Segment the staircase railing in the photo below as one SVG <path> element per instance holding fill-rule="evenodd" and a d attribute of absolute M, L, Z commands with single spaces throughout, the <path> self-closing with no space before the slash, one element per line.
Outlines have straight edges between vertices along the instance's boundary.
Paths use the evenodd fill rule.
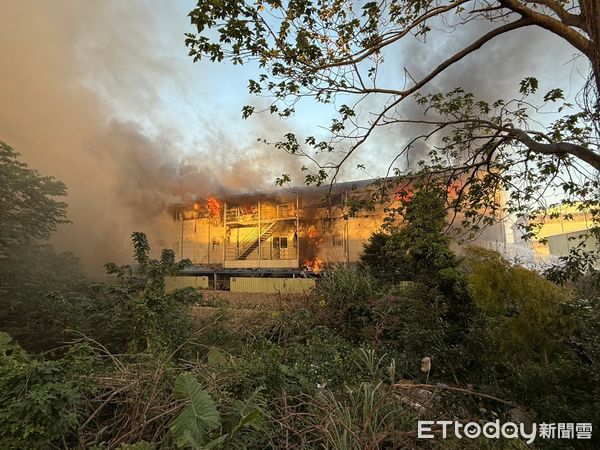
<path fill-rule="evenodd" d="M 232 247 L 226 248 L 228 258 L 239 259 L 245 259 L 251 251 L 258 246 L 258 241 L 263 242 L 274 232 L 275 228 L 276 222 L 268 222 L 261 225 L 260 236 L 258 228 L 254 228 L 249 234 L 232 249 Z M 251 250 L 249 253 L 248 250 Z"/>

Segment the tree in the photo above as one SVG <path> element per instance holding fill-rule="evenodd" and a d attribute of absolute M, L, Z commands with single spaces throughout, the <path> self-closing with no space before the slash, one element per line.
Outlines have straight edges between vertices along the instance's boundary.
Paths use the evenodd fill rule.
<path fill-rule="evenodd" d="M 469 273 L 469 290 L 488 318 L 487 331 L 491 340 L 493 351 L 502 355 L 501 361 L 519 361 L 536 360 L 548 365 L 548 360 L 564 346 L 565 336 L 569 334 L 573 325 L 562 310 L 567 303 L 568 297 L 565 290 L 535 272 L 511 264 L 494 251 L 473 247 L 467 250 L 465 265 Z"/>
<path fill-rule="evenodd" d="M 51 177 L 40 175 L 36 170 L 28 168 L 27 164 L 18 160 L 19 154 L 12 148 L 0 140 L 0 257 L 7 257 L 19 247 L 28 245 L 36 240 L 41 240 L 49 238 L 59 224 L 67 223 L 66 203 L 56 200 L 55 197 L 64 197 L 66 193 L 66 186 L 61 182 Z"/>
<path fill-rule="evenodd" d="M 8 331 L 29 349 L 46 349 L 61 341 L 64 322 L 71 312 L 67 306 L 65 298 L 69 298 L 85 286 L 86 280 L 77 258 L 67 253 L 57 254 L 52 247 L 41 241 L 49 238 L 58 225 L 66 222 L 66 204 L 55 198 L 66 196 L 66 186 L 52 177 L 43 176 L 18 159 L 19 155 L 8 145 L 0 141 L 0 312 L 0 329 Z"/>
<path fill-rule="evenodd" d="M 397 177 L 418 177 L 422 168 L 445 176 L 450 187 L 459 179 L 463 181 L 451 206 L 465 213 L 466 222 L 478 224 L 481 209 L 527 216 L 538 207 L 537 201 L 549 191 L 561 191 L 565 202 L 576 203 L 598 215 L 600 111 L 600 4 L 595 0 L 387 0 L 366 2 L 360 6 L 353 0 L 310 1 L 306 0 L 261 0 L 250 2 L 238 0 L 228 2 L 200 1 L 189 15 L 198 32 L 187 34 L 186 44 L 194 61 L 207 58 L 213 61 L 230 60 L 235 64 L 257 63 L 260 68 L 258 79 L 248 81 L 250 94 L 271 96 L 273 101 L 267 110 L 282 117 L 293 116 L 298 100 L 307 97 L 336 106 L 337 111 L 325 140 L 309 136 L 302 140 L 291 132 L 274 145 L 291 153 L 308 157 L 314 164 L 304 167 L 307 183 L 335 182 L 343 164 L 381 127 L 411 124 L 414 134 L 389 165 Z M 537 78 L 530 76 L 521 81 L 518 98 L 510 99 L 479 99 L 459 87 L 443 93 L 434 91 L 432 81 L 440 75 L 453 70 L 465 57 L 484 51 L 485 44 L 503 38 L 524 27 L 538 27 L 561 38 L 589 62 L 590 75 L 576 105 L 569 103 L 560 88 L 551 89 L 537 100 L 539 85 Z M 387 85 L 380 75 L 384 62 L 397 47 L 413 37 L 425 41 L 433 29 L 444 32 L 480 32 L 470 43 L 450 54 L 440 54 L 434 69 L 419 77 L 406 76 L 403 86 Z M 367 100 L 382 97 L 386 100 L 364 120 L 358 113 Z M 408 102 L 415 102 L 421 112 L 409 116 L 400 108 Z M 416 144 L 433 142 L 424 157 L 415 153 Z M 402 156 L 414 162 L 409 168 L 395 166 Z M 242 116 L 247 119 L 255 110 L 254 106 L 244 106 Z M 497 194 L 502 190 L 508 191 L 506 204 Z M 548 123 L 547 108 L 552 108 L 555 119 Z M 341 153 L 341 157 L 332 161 L 320 158 L 324 153 L 328 158 Z M 291 179 L 285 175 L 277 181 L 283 183 Z M 472 24 L 485 24 L 477 29 Z"/>
<path fill-rule="evenodd" d="M 366 266 L 378 277 L 388 282 L 409 281 L 416 283 L 424 289 L 432 289 L 441 294 L 446 311 L 442 317 L 447 325 L 446 335 L 450 346 L 455 346 L 467 339 L 476 319 L 477 313 L 474 302 L 468 292 L 465 274 L 458 268 L 459 260 L 450 248 L 450 237 L 445 233 L 447 222 L 447 215 L 445 207 L 445 192 L 438 188 L 429 189 L 424 187 L 415 192 L 411 197 L 403 200 L 395 213 L 403 217 L 402 223 L 398 225 L 391 220 L 381 233 L 376 233 L 365 246 L 361 261 Z"/>
<path fill-rule="evenodd" d="M 450 247 L 450 238 L 446 233 L 448 215 L 445 208 L 445 192 L 439 189 L 418 190 L 401 204 L 394 213 L 403 217 L 402 222 L 390 221 L 385 224 L 382 231 L 374 233 L 364 247 L 361 262 L 372 270 L 377 277 L 392 282 L 404 281 L 437 282 L 441 279 L 438 272 L 458 266 L 458 262 Z"/>

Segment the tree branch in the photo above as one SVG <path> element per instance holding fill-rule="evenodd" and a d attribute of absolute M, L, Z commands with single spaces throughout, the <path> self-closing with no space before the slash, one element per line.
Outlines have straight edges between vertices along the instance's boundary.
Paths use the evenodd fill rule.
<path fill-rule="evenodd" d="M 566 142 L 542 143 L 536 141 L 528 135 L 525 131 L 511 127 L 509 134 L 513 136 L 519 141 L 523 143 L 531 152 L 561 156 L 571 155 L 584 161 L 600 172 L 600 154 L 594 152 L 580 145 Z"/>
<path fill-rule="evenodd" d="M 361 52 L 359 52 L 349 58 L 326 64 L 316 65 L 306 63 L 306 65 L 315 71 L 359 63 L 371 55 L 392 44 L 409 34 L 412 30 L 429 19 L 435 17 L 458 7 L 463 4 L 472 1 L 470 0 L 457 0 L 457 1 L 449 5 L 442 7 L 438 7 L 431 10 L 422 15 L 411 22 L 410 26 L 401 31 L 400 31 L 391 37 L 382 41 L 377 45 L 368 48 Z"/>
<path fill-rule="evenodd" d="M 561 37 L 587 56 L 591 58 L 591 42 L 582 35 L 566 24 L 545 14 L 537 12 L 525 6 L 518 0 L 499 0 L 500 4 L 524 17 L 529 19 L 535 24 Z"/>
<path fill-rule="evenodd" d="M 572 14 L 567 11 L 555 0 L 526 0 L 526 3 L 530 3 L 539 4 L 547 7 L 555 13 L 560 19 L 564 24 L 586 30 L 585 29 L 585 25 L 580 15 Z"/>

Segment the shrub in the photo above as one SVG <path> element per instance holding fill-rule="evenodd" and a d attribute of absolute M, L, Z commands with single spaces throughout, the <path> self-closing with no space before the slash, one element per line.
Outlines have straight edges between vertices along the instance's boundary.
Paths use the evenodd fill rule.
<path fill-rule="evenodd" d="M 600 423 L 600 412 L 597 406 L 600 399 L 600 372 L 597 367 L 583 361 L 574 354 L 562 353 L 554 358 L 547 366 L 529 362 L 512 368 L 509 377 L 500 384 L 506 393 L 532 409 L 536 415 L 536 422 L 557 423 L 592 423 L 594 428 Z M 600 444 L 600 436 L 596 433 L 592 433 L 592 441 L 572 441 L 573 448 L 597 448 Z M 564 449 L 564 442 L 556 441 L 543 442 L 543 448 Z"/>
<path fill-rule="evenodd" d="M 500 360 L 517 362 L 534 361 L 548 363 L 548 359 L 563 347 L 563 339 L 573 327 L 573 323 L 563 312 L 563 306 L 567 303 L 568 296 L 564 290 L 535 272 L 511 264 L 505 260 L 496 252 L 478 248 L 469 248 L 465 262 L 470 273 L 468 278 L 470 291 L 479 306 L 487 316 L 487 330 L 491 346 L 497 353 Z"/>
<path fill-rule="evenodd" d="M 74 326 L 74 319 L 81 317 L 77 307 L 79 299 L 89 284 L 76 257 L 68 253 L 57 254 L 51 246 L 43 245 L 32 245 L 13 251 L 8 258 L 0 258 L 0 329 L 8 333 L 26 349 L 30 351 L 44 351 L 56 347 L 61 342 L 67 339 L 66 328 Z"/>
<path fill-rule="evenodd" d="M 192 329 L 190 314 L 190 307 L 200 301 L 201 293 L 191 288 L 180 289 L 166 294 L 164 276 L 175 273 L 185 265 L 186 261 L 176 264 L 172 250 L 163 250 L 160 260 L 149 259 L 149 248 L 146 237 L 143 233 L 136 232 L 132 234 L 134 254 L 139 265 L 139 272 L 135 273 L 131 266 L 118 266 L 112 263 L 106 264 L 107 273 L 117 276 L 117 283 L 92 286 L 87 297 L 81 298 L 82 318 L 78 330 L 100 342 L 113 352 L 137 351 L 152 350 L 158 348 L 174 349 L 185 341 Z"/>
<path fill-rule="evenodd" d="M 0 333 L 0 430 L 0 448 L 41 449 L 49 448 L 60 440 L 64 442 L 69 441 L 78 423 L 77 410 L 83 399 L 83 388 L 77 377 L 73 361 L 71 357 L 56 361 L 46 360 L 42 358 L 28 355 L 4 333 Z"/>
<path fill-rule="evenodd" d="M 306 379 L 313 389 L 318 385 L 340 386 L 351 381 L 352 377 L 352 362 L 350 358 L 352 347 L 349 342 L 326 327 L 319 326 L 308 333 L 304 342 L 296 344 L 290 349 L 290 353 L 287 357 L 288 363 L 298 375 Z"/>
<path fill-rule="evenodd" d="M 363 330 L 367 341 L 372 341 L 403 355 L 403 361 L 410 364 L 414 367 L 425 356 L 442 359 L 447 351 L 447 340 L 448 324 L 444 319 L 448 305 L 442 295 L 437 290 L 418 283 L 408 283 L 393 289 L 389 294 L 372 301 L 371 305 L 373 320 L 372 324 Z"/>
<path fill-rule="evenodd" d="M 450 239 L 445 232 L 447 227 L 446 220 L 447 216 L 444 191 L 432 188 L 418 191 L 409 198 L 405 198 L 393 212 L 402 217 L 402 223 L 388 222 L 381 231 L 373 234 L 365 246 L 361 259 L 362 264 L 370 270 L 380 280 L 393 283 L 407 280 L 428 283 L 436 283 L 439 271 L 456 265 L 456 257 L 450 249 Z"/>
<path fill-rule="evenodd" d="M 349 337 L 355 339 L 359 337 L 361 328 L 371 321 L 369 302 L 380 294 L 382 288 L 375 278 L 366 270 L 356 267 L 340 266 L 327 273 L 317 285 L 313 292 L 317 304 L 326 310 L 331 315 L 330 319 L 336 328 L 342 328 Z"/>

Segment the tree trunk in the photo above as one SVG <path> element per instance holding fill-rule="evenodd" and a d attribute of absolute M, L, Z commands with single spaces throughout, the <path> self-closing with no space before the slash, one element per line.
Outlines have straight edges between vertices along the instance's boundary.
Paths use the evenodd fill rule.
<path fill-rule="evenodd" d="M 598 96 L 600 95 L 600 1 L 596 0 L 580 0 L 581 14 L 584 24 L 585 30 L 588 34 L 590 42 L 590 47 L 588 55 L 591 65 L 593 79 L 591 81 L 595 90 L 595 97 L 593 104 L 597 112 L 600 108 Z"/>

